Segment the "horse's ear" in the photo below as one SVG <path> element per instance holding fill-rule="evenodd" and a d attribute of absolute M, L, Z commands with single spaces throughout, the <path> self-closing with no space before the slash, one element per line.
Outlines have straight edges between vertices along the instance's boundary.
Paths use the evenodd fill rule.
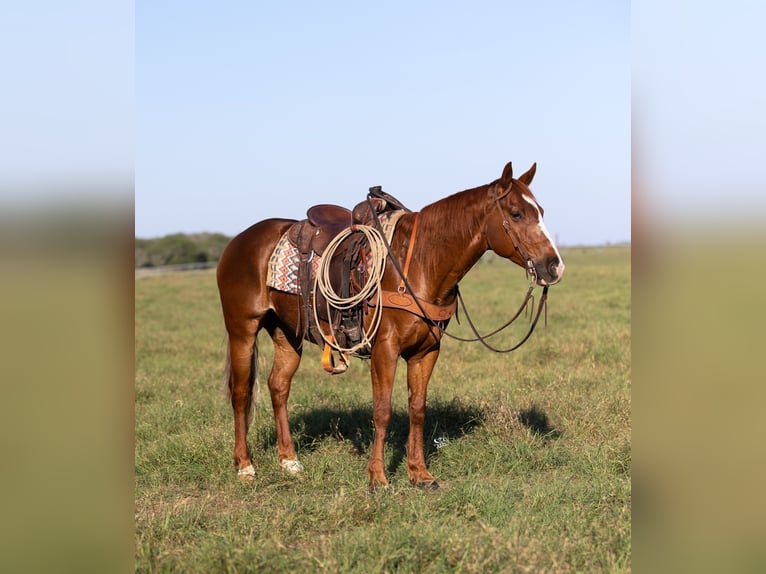
<path fill-rule="evenodd" d="M 510 185 L 512 181 L 513 172 L 512 167 L 512 162 L 508 162 L 505 167 L 502 174 L 501 179 L 502 187 L 506 187 Z"/>
<path fill-rule="evenodd" d="M 533 179 L 536 172 L 536 163 L 533 163 L 530 169 L 519 177 L 518 179 L 526 185 L 529 186 Z"/>

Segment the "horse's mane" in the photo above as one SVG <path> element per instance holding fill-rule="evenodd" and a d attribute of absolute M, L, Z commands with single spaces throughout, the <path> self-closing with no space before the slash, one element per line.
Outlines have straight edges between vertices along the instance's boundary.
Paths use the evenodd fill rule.
<path fill-rule="evenodd" d="M 483 220 L 489 183 L 481 186 L 458 192 L 428 205 L 421 209 L 421 219 L 423 226 L 429 229 L 435 240 L 468 239 L 474 236 L 476 228 Z"/>
<path fill-rule="evenodd" d="M 419 223 L 428 239 L 434 246 L 442 246 L 467 247 L 475 237 L 484 221 L 485 209 L 489 184 L 458 192 L 428 205 L 422 208 Z"/>

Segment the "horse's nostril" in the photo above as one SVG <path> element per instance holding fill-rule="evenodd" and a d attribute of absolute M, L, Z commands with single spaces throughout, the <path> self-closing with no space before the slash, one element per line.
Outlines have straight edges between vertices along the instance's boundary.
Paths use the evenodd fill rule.
<path fill-rule="evenodd" d="M 558 275 L 559 260 L 556 258 L 551 258 L 553 259 L 549 260 L 548 267 L 548 271 L 552 278 L 553 277 L 557 277 Z"/>

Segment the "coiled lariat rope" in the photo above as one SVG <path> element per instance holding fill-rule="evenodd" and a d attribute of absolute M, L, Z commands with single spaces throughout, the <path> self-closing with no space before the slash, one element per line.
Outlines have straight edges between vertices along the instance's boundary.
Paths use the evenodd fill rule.
<path fill-rule="evenodd" d="M 352 354 L 364 348 L 369 349 L 380 325 L 382 314 L 382 305 L 375 306 L 369 329 L 365 330 L 362 325 L 362 337 L 360 342 L 350 347 L 343 347 L 337 343 L 331 317 L 331 309 L 342 310 L 352 309 L 380 292 L 382 279 L 385 269 L 387 253 L 386 243 L 380 232 L 373 227 L 365 225 L 355 225 L 340 232 L 328 245 L 325 249 L 315 277 L 313 296 L 313 304 L 314 318 L 325 343 L 340 353 Z M 360 232 L 365 235 L 370 253 L 370 262 L 363 262 L 370 270 L 366 281 L 358 293 L 347 298 L 339 296 L 335 291 L 330 280 L 331 260 L 338 246 L 354 232 Z M 317 313 L 317 292 L 321 293 L 326 299 L 328 321 L 331 333 L 326 334 L 322 331 Z"/>

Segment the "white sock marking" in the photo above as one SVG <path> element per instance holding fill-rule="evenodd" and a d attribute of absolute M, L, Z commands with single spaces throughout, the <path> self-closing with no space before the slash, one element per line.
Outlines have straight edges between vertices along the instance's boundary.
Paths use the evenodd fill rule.
<path fill-rule="evenodd" d="M 296 459 L 291 460 L 284 460 L 280 463 L 283 468 L 292 474 L 298 474 L 304 471 L 303 465 Z"/>
<path fill-rule="evenodd" d="M 255 476 L 255 470 L 252 464 L 244 468 L 238 470 L 238 476 Z"/>

